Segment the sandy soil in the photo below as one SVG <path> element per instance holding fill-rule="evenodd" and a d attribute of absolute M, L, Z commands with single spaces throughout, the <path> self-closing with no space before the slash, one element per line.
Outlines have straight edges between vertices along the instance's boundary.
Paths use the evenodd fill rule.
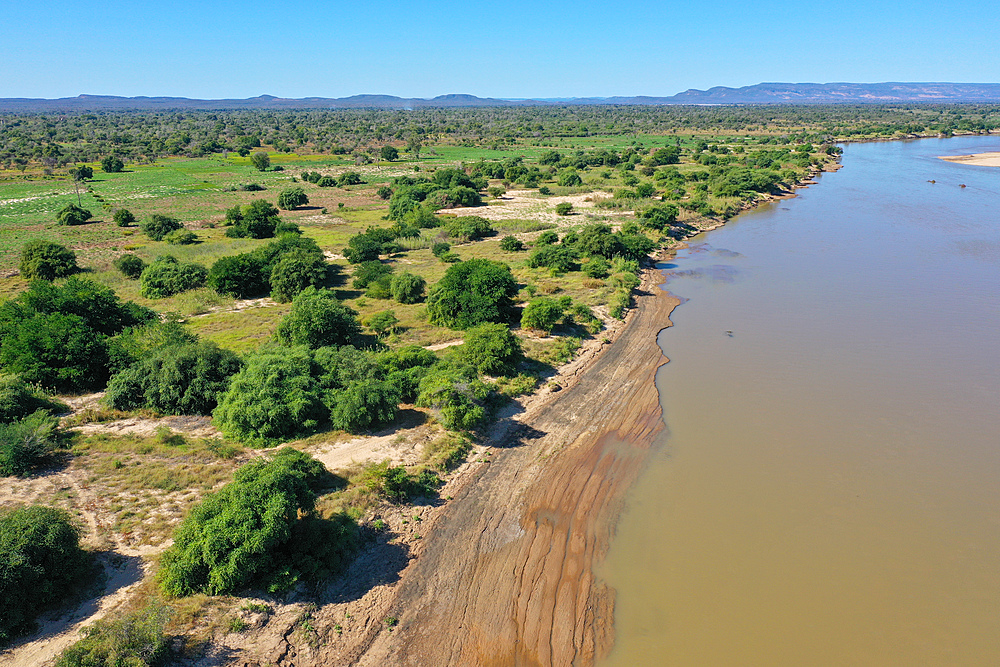
<path fill-rule="evenodd" d="M 959 156 L 938 156 L 942 160 L 964 164 L 979 166 L 983 166 L 1000 167 L 1000 152 L 983 153 Z"/>

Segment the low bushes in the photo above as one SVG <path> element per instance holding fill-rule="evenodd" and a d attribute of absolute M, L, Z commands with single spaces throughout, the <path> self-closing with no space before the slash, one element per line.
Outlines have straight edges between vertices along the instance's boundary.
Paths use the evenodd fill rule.
<path fill-rule="evenodd" d="M 204 286 L 208 277 L 208 271 L 201 265 L 190 263 L 181 263 L 174 257 L 170 255 L 165 255 L 158 258 L 143 271 L 140 277 L 140 294 L 146 298 L 165 298 L 192 289 Z"/>
<path fill-rule="evenodd" d="M 41 240 L 33 240 L 25 244 L 22 248 L 19 267 L 21 276 L 29 280 L 33 279 L 52 280 L 70 275 L 78 270 L 75 253 L 60 244 Z"/>

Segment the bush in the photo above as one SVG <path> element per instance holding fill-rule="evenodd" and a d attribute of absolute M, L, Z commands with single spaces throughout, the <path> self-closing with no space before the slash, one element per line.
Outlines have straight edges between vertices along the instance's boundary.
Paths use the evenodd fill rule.
<path fill-rule="evenodd" d="M 258 255 L 253 253 L 247 253 L 238 255 L 221 257 L 213 265 L 209 271 L 207 281 L 208 286 L 221 294 L 229 295 L 241 299 L 256 297 L 267 293 L 270 287 L 268 278 L 269 274 L 264 271 L 264 263 Z"/>
<path fill-rule="evenodd" d="M 244 368 L 231 379 L 228 389 L 213 412 L 214 422 L 227 437 L 257 444 L 271 444 L 300 435 L 307 435 L 328 419 L 320 395 L 321 389 L 312 375 L 313 360 L 306 347 L 286 348 L 269 347 L 247 356 Z"/>
<path fill-rule="evenodd" d="M 351 171 L 347 171 L 338 177 L 337 184 L 340 187 L 363 184 L 364 182 L 358 173 Z"/>
<path fill-rule="evenodd" d="M 277 202 L 279 208 L 287 210 L 292 210 L 309 202 L 308 197 L 300 186 L 283 190 L 279 195 Z"/>
<path fill-rule="evenodd" d="M 507 252 L 516 252 L 524 249 L 524 244 L 514 236 L 509 235 L 503 237 L 500 241 L 500 248 Z"/>
<path fill-rule="evenodd" d="M 360 327 L 357 320 L 357 312 L 341 303 L 331 291 L 308 287 L 298 294 L 292 302 L 292 309 L 279 323 L 275 335 L 280 342 L 287 345 L 305 345 L 312 348 L 350 344 L 360 333 Z"/>
<path fill-rule="evenodd" d="M 260 239 L 273 237 L 280 222 L 278 215 L 278 209 L 265 200 L 255 200 L 249 204 L 229 209 L 226 214 L 227 222 L 231 224 L 230 228 L 226 230 L 226 236 L 230 238 L 251 238 Z"/>
<path fill-rule="evenodd" d="M 432 254 L 436 257 L 440 258 L 451 250 L 451 245 L 446 242 L 435 242 L 431 248 Z"/>
<path fill-rule="evenodd" d="M 168 233 L 163 238 L 163 240 L 172 245 L 187 245 L 195 243 L 199 237 L 193 232 L 186 229 L 179 229 Z"/>
<path fill-rule="evenodd" d="M 366 324 L 375 334 L 381 336 L 394 331 L 399 321 L 394 312 L 389 310 L 376 313 L 369 317 Z"/>
<path fill-rule="evenodd" d="M 547 332 L 551 332 L 563 317 L 563 306 L 556 300 L 544 297 L 540 297 L 530 301 L 523 311 L 521 321 L 522 327 Z"/>
<path fill-rule="evenodd" d="M 41 409 L 23 418 L 7 423 L 0 423 L 0 476 L 11 476 L 25 474 L 49 456 L 58 446 L 60 437 L 57 418 Z"/>
<path fill-rule="evenodd" d="M 19 269 L 22 277 L 30 280 L 35 279 L 50 280 L 67 276 L 78 270 L 75 253 L 63 246 L 55 243 L 41 240 L 33 240 L 26 243 L 22 248 Z"/>
<path fill-rule="evenodd" d="M 572 169 L 567 169 L 560 173 L 557 182 L 558 186 L 566 186 L 570 187 L 579 186 L 583 183 L 582 179 L 576 171 Z"/>
<path fill-rule="evenodd" d="M 175 230 L 182 229 L 182 225 L 178 220 L 159 214 L 153 214 L 146 222 L 141 225 L 143 231 L 152 241 L 161 241 L 169 233 Z"/>
<path fill-rule="evenodd" d="M 494 375 L 507 375 L 513 373 L 522 357 L 522 349 L 520 339 L 511 332 L 506 325 L 497 323 L 484 323 L 468 330 L 461 351 L 463 359 L 477 369 L 479 373 Z"/>
<path fill-rule="evenodd" d="M 476 240 L 493 233 L 494 231 L 490 222 L 479 216 L 463 216 L 445 220 L 444 227 L 449 237 L 458 238 L 465 240 Z"/>
<path fill-rule="evenodd" d="M 568 202 L 563 202 L 556 205 L 556 214 L 560 216 L 568 216 L 573 210 L 573 205 Z"/>
<path fill-rule="evenodd" d="M 174 544 L 162 555 L 159 579 L 162 589 L 169 595 L 179 596 L 202 592 L 212 595 L 231 594 L 254 584 L 263 586 L 274 592 L 290 588 L 300 579 L 314 580 L 326 577 L 342 568 L 358 543 L 356 523 L 344 514 L 325 521 L 314 514 L 315 492 L 325 484 L 329 476 L 322 464 L 303 453 L 285 447 L 270 461 L 254 461 L 236 471 L 233 481 L 208 496 L 193 509 L 175 533 Z"/>
<path fill-rule="evenodd" d="M 426 284 L 426 281 L 420 276 L 407 272 L 392 277 L 389 287 L 393 299 L 403 304 L 411 304 L 419 302 L 423 296 Z"/>
<path fill-rule="evenodd" d="M 547 267 L 558 273 L 563 273 L 579 269 L 579 254 L 573 247 L 546 245 L 535 250 L 529 258 L 527 263 L 530 268 Z"/>
<path fill-rule="evenodd" d="M 130 279 L 134 280 L 139 278 L 142 272 L 147 266 L 143 260 L 134 254 L 125 254 L 120 256 L 113 261 L 113 266 L 125 276 Z"/>
<path fill-rule="evenodd" d="M 264 151 L 260 151 L 252 154 L 250 159 L 251 163 L 257 170 L 262 172 L 267 170 L 270 165 L 270 158 Z"/>
<path fill-rule="evenodd" d="M 349 238 L 347 247 L 344 250 L 344 256 L 351 264 L 358 264 L 363 262 L 376 261 L 382 252 L 382 242 L 367 233 L 362 233 Z"/>
<path fill-rule="evenodd" d="M 166 255 L 158 258 L 143 271 L 140 277 L 140 294 L 146 298 L 165 298 L 192 289 L 204 286 L 207 280 L 208 272 L 203 266 L 191 263 L 180 263 L 174 256 Z"/>
<path fill-rule="evenodd" d="M 69 515 L 63 510 L 35 505 L 22 507 L 0 515 L 0 587 L 0 599 L 4 600 L 4 612 L 0 617 L 0 645 L 6 644 L 12 638 L 31 631 L 34 626 L 34 619 L 39 612 L 65 598 L 90 570 L 91 557 L 79 547 L 79 532 L 71 522 Z"/>
<path fill-rule="evenodd" d="M 107 173 L 118 173 L 123 171 L 124 167 L 124 162 L 118 157 L 114 155 L 105 156 L 101 161 L 101 166 L 103 171 Z"/>
<path fill-rule="evenodd" d="M 58 313 L 34 313 L 17 322 L 15 327 L 4 327 L 0 351 L 0 367 L 6 372 L 19 374 L 26 381 L 57 392 L 69 392 L 101 388 L 107 379 L 107 348 L 101 335 L 89 327 L 81 316 Z"/>
<path fill-rule="evenodd" d="M 26 383 L 18 374 L 0 374 L 0 424 L 12 422 L 26 417 L 39 410 L 43 410 L 51 412 L 67 409 L 64 405 L 47 397 L 39 390 Z"/>
<path fill-rule="evenodd" d="M 275 263 L 270 275 L 271 295 L 277 302 L 290 302 L 301 292 L 308 287 L 320 285 L 325 279 L 327 274 L 327 265 L 323 256 L 301 249 L 295 249 L 282 254 L 279 260 Z"/>
<path fill-rule="evenodd" d="M 401 389 L 390 381 L 375 381 L 367 380 L 353 382 L 343 389 L 334 394 L 330 414 L 331 425 L 335 428 L 354 433 L 367 429 L 372 426 L 391 422 L 396 416 L 401 398 Z"/>
<path fill-rule="evenodd" d="M 364 289 L 374 282 L 385 276 L 391 275 L 394 270 L 393 266 L 377 260 L 370 260 L 359 263 L 355 266 L 353 274 L 352 286 L 358 289 Z"/>
<path fill-rule="evenodd" d="M 228 385 L 230 378 L 241 369 L 240 358 L 233 352 L 219 348 L 211 341 L 167 346 L 153 350 L 127 369 L 115 375 L 109 382 L 105 399 L 110 407 L 120 410 L 131 410 L 149 408 L 165 414 L 189 415 L 194 414 L 211 414 Z"/>
<path fill-rule="evenodd" d="M 57 213 L 57 223 L 60 225 L 80 225 L 85 223 L 93 217 L 91 211 L 82 208 L 74 204 L 70 203 Z"/>
<path fill-rule="evenodd" d="M 656 230 L 662 230 L 666 227 L 673 225 L 676 221 L 679 212 L 676 206 L 669 204 L 654 206 L 642 211 L 640 217 L 642 224 Z"/>
<path fill-rule="evenodd" d="M 114 619 L 103 618 L 82 630 L 83 638 L 64 650 L 57 658 L 54 667 L 157 667 L 165 663 L 168 653 L 168 642 L 164 630 L 169 611 L 166 607 L 158 606 L 131 612 Z"/>
<path fill-rule="evenodd" d="M 583 266 L 582 270 L 584 274 L 591 278 L 598 279 L 602 279 L 608 276 L 610 267 L 609 262 L 603 257 L 598 255 L 593 257 Z"/>
<path fill-rule="evenodd" d="M 128 209 L 120 208 L 114 212 L 113 220 L 116 225 L 120 227 L 127 227 L 136 222 L 135 217 Z"/>
<path fill-rule="evenodd" d="M 547 230 L 538 236 L 535 242 L 535 246 L 551 245 L 557 243 L 559 239 L 558 235 L 555 231 Z"/>
<path fill-rule="evenodd" d="M 486 418 L 486 412 L 482 404 L 489 393 L 488 387 L 476 378 L 476 370 L 470 366 L 451 367 L 440 364 L 426 373 L 420 381 L 416 404 L 436 411 L 441 422 L 447 428 L 453 430 L 466 430 L 474 428 Z"/>
<path fill-rule="evenodd" d="M 519 289 L 508 265 L 483 259 L 472 259 L 450 267 L 442 278 L 432 289 L 428 298 L 428 311 L 431 323 L 455 329 L 464 329 L 486 322 L 503 322 L 511 320 L 514 313 L 514 299 Z"/>
<path fill-rule="evenodd" d="M 371 464 L 364 469 L 360 477 L 360 485 L 372 493 L 393 503 L 400 504 L 416 498 L 433 496 L 443 483 L 435 472 L 425 469 L 414 473 L 408 472 L 404 466 L 391 466 L 388 460 L 380 463 Z"/>

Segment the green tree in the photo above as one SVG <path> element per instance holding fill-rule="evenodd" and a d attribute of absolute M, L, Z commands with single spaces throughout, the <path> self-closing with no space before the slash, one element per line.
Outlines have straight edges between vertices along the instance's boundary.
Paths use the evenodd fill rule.
<path fill-rule="evenodd" d="M 84 181 L 93 178 L 93 169 L 89 166 L 85 165 L 81 165 L 70 170 L 70 174 L 76 181 Z"/>
<path fill-rule="evenodd" d="M 327 265 L 323 256 L 300 249 L 294 249 L 283 253 L 272 269 L 269 280 L 271 287 L 271 296 L 278 302 L 288 302 L 293 300 L 295 296 L 310 286 L 318 286 L 325 280 L 327 273 Z"/>
<path fill-rule="evenodd" d="M 88 210 L 84 209 L 77 205 L 69 203 L 57 213 L 57 223 L 60 225 L 74 226 L 72 225 L 81 225 L 85 223 L 93 217 L 92 213 Z"/>
<path fill-rule="evenodd" d="M 407 150 L 411 153 L 419 160 L 419 154 L 423 146 L 422 142 L 416 135 L 412 135 L 407 142 Z"/>
<path fill-rule="evenodd" d="M 419 302 L 423 296 L 426 284 L 425 280 L 420 276 L 408 272 L 404 272 L 392 277 L 389 288 L 393 299 L 403 304 L 411 304 Z"/>
<path fill-rule="evenodd" d="M 256 200 L 239 208 L 228 209 L 227 214 L 227 221 L 232 225 L 226 232 L 226 236 L 232 238 L 270 238 L 274 236 L 280 222 L 278 209 L 265 200 Z"/>
<path fill-rule="evenodd" d="M 202 592 L 214 595 L 234 593 L 252 584 L 262 585 L 273 591 L 288 589 L 301 579 L 314 580 L 323 578 L 343 568 L 357 545 L 357 525 L 343 514 L 326 521 L 314 514 L 315 493 L 327 483 L 329 475 L 321 463 L 296 450 L 285 448 L 277 453 L 271 461 L 258 460 L 245 465 L 235 473 L 233 481 L 211 494 L 192 510 L 176 532 L 174 543 L 161 558 L 160 583 L 166 594 L 179 596 Z"/>
<path fill-rule="evenodd" d="M 517 238 L 511 235 L 506 235 L 500 241 L 500 248 L 507 252 L 515 252 L 523 250 L 524 244 Z"/>
<path fill-rule="evenodd" d="M 270 271 L 265 272 L 265 263 L 259 255 L 252 253 L 246 253 L 237 255 L 220 257 L 210 268 L 207 280 L 207 285 L 219 293 L 242 299 L 257 297 L 267 293 L 270 289 L 269 277 Z"/>
<path fill-rule="evenodd" d="M 390 310 L 386 310 L 374 314 L 368 318 L 366 324 L 376 335 L 381 336 L 388 334 L 394 330 L 399 321 L 394 312 Z"/>
<path fill-rule="evenodd" d="M 152 214 L 147 221 L 140 225 L 143 231 L 152 241 L 162 241 L 167 234 L 175 230 L 182 229 L 183 225 L 176 219 L 160 214 Z"/>
<path fill-rule="evenodd" d="M 101 160 L 101 167 L 104 172 L 109 173 L 118 173 L 123 171 L 124 167 L 124 162 L 118 157 L 114 155 L 109 155 Z"/>
<path fill-rule="evenodd" d="M 0 367 L 5 372 L 19 374 L 26 381 L 57 392 L 70 392 L 101 388 L 107 379 L 107 349 L 103 337 L 87 325 L 82 317 L 70 314 L 37 312 L 18 319 L 15 327 L 5 323 L 0 324 Z"/>
<path fill-rule="evenodd" d="M 495 323 L 484 323 L 467 330 L 465 337 L 465 341 L 461 348 L 461 354 L 464 360 L 476 368 L 480 373 L 494 375 L 506 375 L 514 373 L 522 357 L 522 346 L 519 338 L 513 334 L 505 324 Z"/>
<path fill-rule="evenodd" d="M 287 345 L 305 345 L 312 348 L 350 344 L 360 333 L 360 327 L 357 320 L 357 312 L 341 303 L 331 291 L 307 287 L 294 298 L 291 310 L 279 323 L 275 335 L 280 342 Z"/>
<path fill-rule="evenodd" d="M 130 367 L 114 376 L 108 384 L 106 400 L 113 409 L 126 410 L 149 408 L 165 414 L 211 414 L 217 405 L 219 399 L 228 387 L 229 379 L 241 369 L 241 361 L 235 353 L 220 348 L 210 341 L 161 347 L 152 351 Z"/>
<path fill-rule="evenodd" d="M 143 297 L 152 299 L 169 297 L 182 292 L 204 286 L 207 280 L 208 272 L 203 266 L 192 263 L 182 263 L 169 254 L 158 258 L 143 271 L 140 277 L 140 293 Z"/>
<path fill-rule="evenodd" d="M 142 271 L 147 267 L 146 263 L 136 255 L 127 253 L 116 258 L 113 262 L 113 266 L 124 275 L 128 278 L 134 280 L 138 279 L 141 275 Z"/>
<path fill-rule="evenodd" d="M 369 381 L 353 381 L 340 391 L 335 393 L 330 412 L 331 425 L 335 428 L 355 433 L 365 430 L 373 426 L 390 422 L 395 419 L 401 398 L 400 387 L 388 381 Z"/>
<path fill-rule="evenodd" d="M 489 195 L 495 198 L 499 199 L 502 195 L 506 193 L 506 189 L 502 186 L 496 185 L 498 186 L 489 186 L 488 191 Z"/>
<path fill-rule="evenodd" d="M 309 202 L 308 197 L 300 186 L 283 190 L 278 197 L 277 203 L 279 208 L 286 210 L 292 210 Z"/>
<path fill-rule="evenodd" d="M 563 186 L 568 186 L 570 187 L 582 185 L 583 181 L 579 174 L 573 169 L 566 169 L 560 173 L 557 182 L 558 185 Z"/>
<path fill-rule="evenodd" d="M 267 170 L 270 166 L 270 159 L 266 153 L 262 151 L 254 152 L 250 159 L 252 164 L 257 170 L 262 172 Z"/>
<path fill-rule="evenodd" d="M 321 389 L 312 375 L 313 361 L 307 347 L 273 348 L 263 349 L 244 358 L 245 367 L 232 378 L 228 389 L 213 412 L 214 422 L 227 437 L 256 444 L 271 444 L 300 435 L 307 435 L 327 420 L 328 415 L 321 399 Z"/>
<path fill-rule="evenodd" d="M 22 247 L 19 270 L 22 277 L 29 280 L 37 279 L 50 280 L 67 276 L 78 270 L 75 253 L 63 246 L 52 242 L 37 239 L 28 242 Z"/>
<path fill-rule="evenodd" d="M 113 220 L 116 225 L 120 227 L 127 227 L 134 223 L 136 219 L 132 212 L 127 209 L 119 208 L 114 212 Z"/>
<path fill-rule="evenodd" d="M 556 214 L 560 216 L 568 216 L 573 211 L 573 207 L 572 203 L 568 202 L 563 202 L 556 205 Z"/>
<path fill-rule="evenodd" d="M 449 237 L 465 240 L 476 240 L 493 233 L 494 229 L 489 221 L 479 216 L 459 216 L 447 220 L 444 227 Z"/>
<path fill-rule="evenodd" d="M 381 147 L 380 151 L 381 159 L 385 161 L 394 161 L 398 158 L 399 154 L 398 149 L 391 145 L 387 145 Z"/>
<path fill-rule="evenodd" d="M 4 612 L 0 617 L 0 645 L 6 644 L 14 637 L 32 631 L 37 613 L 65 598 L 88 573 L 92 562 L 91 557 L 80 548 L 78 531 L 65 511 L 55 508 L 30 505 L 0 514 L 0 587 L 0 599 L 4 600 Z"/>
<path fill-rule="evenodd" d="M 498 322 L 509 321 L 514 315 L 514 299 L 519 289 L 508 265 L 483 259 L 473 259 L 451 266 L 444 276 L 431 290 L 427 302 L 431 323 L 455 329 L 465 329 L 489 321 Z"/>
<path fill-rule="evenodd" d="M 530 301 L 523 311 L 521 321 L 522 327 L 546 332 L 550 332 L 563 318 L 564 310 L 561 304 L 556 300 L 544 297 L 539 297 Z"/>

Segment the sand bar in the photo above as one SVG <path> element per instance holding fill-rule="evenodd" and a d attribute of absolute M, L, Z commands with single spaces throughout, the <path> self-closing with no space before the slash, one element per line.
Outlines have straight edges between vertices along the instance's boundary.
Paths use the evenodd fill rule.
<path fill-rule="evenodd" d="M 962 164 L 981 166 L 1000 167 L 1000 152 L 987 152 L 968 155 L 956 156 L 938 156 L 939 159 Z"/>

